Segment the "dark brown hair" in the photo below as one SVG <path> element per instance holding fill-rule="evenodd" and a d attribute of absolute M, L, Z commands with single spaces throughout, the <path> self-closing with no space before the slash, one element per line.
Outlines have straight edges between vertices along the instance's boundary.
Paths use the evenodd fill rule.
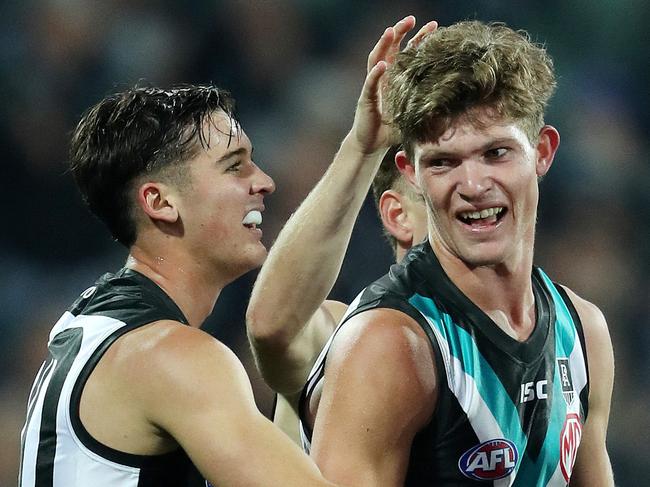
<path fill-rule="evenodd" d="M 70 150 L 70 168 L 84 200 L 92 212 L 106 224 L 116 240 L 129 247 L 135 242 L 137 234 L 134 212 L 134 184 L 140 176 L 155 174 L 161 177 L 183 178 L 183 163 L 195 154 L 200 146 L 210 147 L 205 124 L 215 112 L 222 111 L 237 125 L 234 113 L 234 102 L 229 93 L 214 86 L 181 85 L 167 90 L 151 87 L 134 87 L 105 98 L 86 112 L 73 133 Z"/>

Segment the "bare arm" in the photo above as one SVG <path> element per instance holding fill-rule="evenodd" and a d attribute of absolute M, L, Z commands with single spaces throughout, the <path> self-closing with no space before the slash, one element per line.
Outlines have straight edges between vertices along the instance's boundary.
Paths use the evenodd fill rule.
<path fill-rule="evenodd" d="M 300 396 L 300 392 L 292 395 L 287 395 L 277 394 L 273 417 L 273 423 L 293 440 L 295 444 L 301 446 L 301 439 L 300 435 L 298 407 Z"/>
<path fill-rule="evenodd" d="M 199 330 L 177 326 L 159 340 L 138 372 L 146 382 L 141 380 L 143 410 L 149 422 L 173 437 L 178 442 L 201 472 L 212 484 L 226 487 L 260 485 L 272 487 L 333 486 L 324 479 L 309 458 L 256 409 L 250 384 L 241 363 L 228 348 Z"/>
<path fill-rule="evenodd" d="M 437 389 L 433 350 L 422 329 L 409 317 L 397 311 L 383 309 L 365 312 L 351 319 L 338 334 L 328 355 L 323 389 L 315 421 L 311 454 L 325 477 L 337 483 L 362 487 L 392 487 L 403 486 L 409 459 L 411 444 L 416 433 L 428 423 L 435 407 Z"/>
<path fill-rule="evenodd" d="M 570 483 L 571 487 L 614 487 L 613 473 L 606 447 L 606 439 L 613 385 L 614 373 L 614 359 L 611 341 L 604 316 L 596 306 L 582 299 L 567 289 L 570 296 L 582 321 L 586 342 L 590 381 L 589 410 Z"/>
<path fill-rule="evenodd" d="M 334 285 L 340 269 L 356 218 L 378 167 L 393 139 L 392 132 L 382 119 L 381 78 L 396 53 L 405 34 L 413 28 L 415 21 L 414 17 L 408 17 L 386 30 L 368 57 L 368 72 L 357 107 L 353 126 L 324 176 L 284 227 L 272 249 L 259 275 L 253 290 L 247 314 L 247 329 L 258 366 L 268 384 L 278 392 L 291 393 L 301 388 L 320 347 L 313 346 L 323 336 L 327 337 L 332 330 L 327 311 L 319 307 Z M 436 26 L 430 22 L 413 39 L 419 39 Z"/>

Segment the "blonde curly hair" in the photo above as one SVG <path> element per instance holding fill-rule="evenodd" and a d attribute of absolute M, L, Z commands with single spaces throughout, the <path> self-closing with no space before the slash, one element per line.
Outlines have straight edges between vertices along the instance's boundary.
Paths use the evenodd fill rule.
<path fill-rule="evenodd" d="M 532 42 L 526 32 L 514 30 L 500 23 L 485 23 L 477 21 L 465 21 L 446 27 L 442 27 L 427 36 L 417 49 L 408 49 L 400 53 L 388 73 L 386 100 L 390 121 L 399 130 L 405 150 L 413 157 L 413 143 L 436 140 L 459 118 L 467 116 L 472 123 L 481 124 L 485 121 L 476 117 L 477 109 L 488 108 L 490 119 L 517 122 L 531 142 L 536 144 L 538 134 L 544 123 L 544 111 L 556 85 L 553 62 L 542 45 Z"/>

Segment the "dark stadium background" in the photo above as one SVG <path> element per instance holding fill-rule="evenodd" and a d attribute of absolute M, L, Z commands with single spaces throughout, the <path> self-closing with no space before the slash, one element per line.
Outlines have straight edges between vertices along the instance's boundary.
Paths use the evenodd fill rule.
<path fill-rule="evenodd" d="M 0 252 L 0 485 L 14 485 L 17 477 L 20 432 L 30 383 L 45 354 L 47 333 L 60 314 L 100 273 L 119 268 L 127 254 L 83 208 L 65 164 L 68 135 L 83 110 L 106 94 L 141 80 L 157 84 L 212 82 L 230 89 L 237 99 L 242 124 L 254 143 L 257 162 L 275 178 L 278 190 L 268 201 L 263 227 L 267 244 L 272 242 L 283 223 L 322 174 L 351 123 L 354 105 L 364 76 L 367 52 L 386 26 L 412 12 L 421 24 L 434 17 L 444 25 L 463 19 L 499 20 L 529 31 L 534 39 L 546 44 L 556 63 L 559 87 L 546 118 L 561 131 L 562 143 L 553 168 L 543 183 L 536 260 L 554 277 L 601 307 L 609 321 L 617 362 L 616 380 L 609 433 L 609 448 L 618 485 L 646 485 L 650 477 L 649 446 L 650 327 L 649 228 L 649 60 L 646 42 L 650 15 L 648 4 L 641 0 L 456 1 L 332 0 L 237 1 L 105 0 L 4 0 L 0 5 L 0 166 L 2 224 Z M 385 272 L 392 256 L 381 236 L 373 205 L 367 204 L 360 216 L 334 297 L 349 301 L 365 283 Z M 254 370 L 244 332 L 243 314 L 254 274 L 249 274 L 227 288 L 205 327 L 236 350 L 250 373 L 261 410 L 269 414 L 272 397 Z"/>

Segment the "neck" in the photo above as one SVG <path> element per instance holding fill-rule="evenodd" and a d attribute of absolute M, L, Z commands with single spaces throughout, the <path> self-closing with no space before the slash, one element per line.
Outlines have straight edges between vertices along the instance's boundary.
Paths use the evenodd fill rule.
<path fill-rule="evenodd" d="M 227 282 L 210 275 L 204 270 L 210 266 L 201 266 L 199 262 L 185 256 L 180 251 L 159 246 L 152 247 L 161 250 L 152 251 L 150 247 L 144 247 L 136 243 L 131 249 L 125 266 L 144 275 L 161 287 L 178 306 L 193 327 L 200 327 L 211 312 L 221 291 Z"/>
<path fill-rule="evenodd" d="M 439 245 L 432 244 L 435 253 L 446 274 L 459 289 L 500 327 L 504 331 L 514 338 L 524 341 L 532 332 L 535 325 L 535 303 L 531 279 L 532 269 L 532 252 L 523 251 L 517 256 L 506 262 L 491 266 L 471 266 Z"/>

